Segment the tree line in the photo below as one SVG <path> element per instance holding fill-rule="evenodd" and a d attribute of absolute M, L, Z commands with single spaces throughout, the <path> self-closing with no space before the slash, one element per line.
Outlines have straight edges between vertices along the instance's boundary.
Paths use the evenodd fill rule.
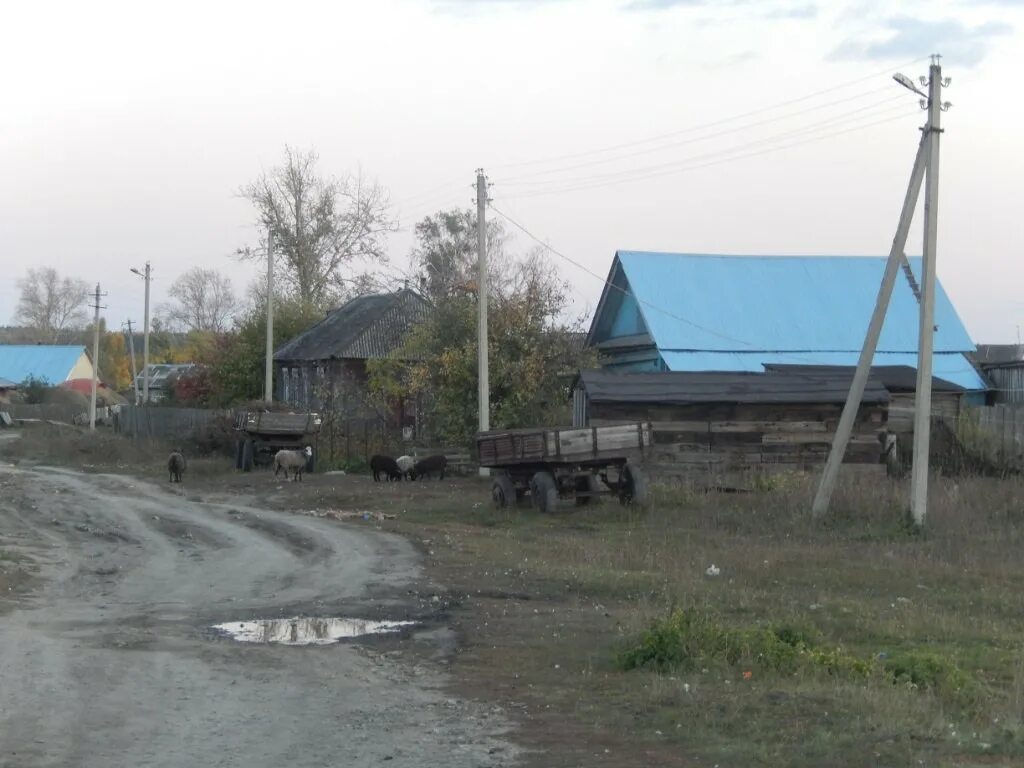
<path fill-rule="evenodd" d="M 359 172 L 338 177 L 320 174 L 317 154 L 287 147 L 281 164 L 239 188 L 238 194 L 253 204 L 258 241 L 237 248 L 235 259 L 266 264 L 268 233 L 273 235 L 275 259 L 275 348 L 306 329 L 332 309 L 359 295 L 395 290 L 410 282 L 434 307 L 427 321 L 414 329 L 394 358 L 369 364 L 369 396 L 383 405 L 396 398 L 414 396 L 427 403 L 431 431 L 449 442 L 465 442 L 476 425 L 476 314 L 478 305 L 476 211 L 459 209 L 439 211 L 415 223 L 410 273 L 388 268 L 387 236 L 398 229 L 386 191 Z M 504 229 L 495 221 L 488 222 L 489 348 L 491 362 L 492 422 L 496 427 L 548 423 L 566 415 L 567 376 L 579 363 L 582 320 L 564 321 L 569 286 L 539 250 L 513 253 Z M 180 398 L 196 405 L 226 405 L 259 399 L 262 395 L 266 312 L 266 284 L 258 279 L 240 297 L 228 277 L 215 269 L 198 266 L 176 277 L 168 292 L 168 301 L 155 307 L 150 362 L 195 362 L 197 374 L 178 388 Z M 89 284 L 48 267 L 29 270 L 19 283 L 20 294 L 15 317 L 32 343 L 82 343 L 87 332 Z M 103 327 L 99 370 L 112 386 L 123 389 L 131 385 L 124 334 Z"/>

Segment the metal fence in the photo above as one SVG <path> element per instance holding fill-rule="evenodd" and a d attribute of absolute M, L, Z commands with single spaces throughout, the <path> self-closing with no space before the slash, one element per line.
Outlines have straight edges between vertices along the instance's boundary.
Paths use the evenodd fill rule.
<path fill-rule="evenodd" d="M 989 407 L 965 406 L 956 422 L 956 430 L 959 441 L 971 454 L 991 466 L 1005 470 L 1019 471 L 1024 470 L 1024 405 L 997 404 Z"/>

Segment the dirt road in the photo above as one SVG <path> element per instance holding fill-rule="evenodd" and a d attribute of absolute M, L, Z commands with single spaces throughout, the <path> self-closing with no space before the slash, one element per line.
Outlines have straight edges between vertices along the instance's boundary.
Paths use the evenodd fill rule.
<path fill-rule="evenodd" d="M 445 629 L 407 592 L 419 577 L 416 552 L 402 539 L 318 519 L 274 512 L 226 499 L 203 499 L 116 475 L 85 475 L 60 469 L 0 467 L 0 551 L 38 563 L 38 577 L 0 622 L 0 766 L 369 766 L 494 766 L 514 763 L 514 747 L 503 738 L 509 728 L 501 713 L 478 704 L 451 699 L 440 690 L 443 672 L 429 658 Z M 212 628 L 215 624 L 294 616 L 343 617 L 418 621 L 402 634 L 307 646 L 239 642 Z"/>

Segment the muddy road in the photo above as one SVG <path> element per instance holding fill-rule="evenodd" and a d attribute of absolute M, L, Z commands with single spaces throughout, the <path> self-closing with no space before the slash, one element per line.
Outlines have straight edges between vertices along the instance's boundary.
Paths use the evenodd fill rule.
<path fill-rule="evenodd" d="M 505 738 L 509 725 L 498 710 L 446 696 L 441 658 L 451 641 L 441 620 L 411 594 L 421 577 L 415 552 L 403 539 L 315 518 L 269 511 L 243 499 L 198 497 L 176 486 L 174 491 L 118 475 L 86 475 L 61 469 L 0 466 L 0 554 L 36 564 L 35 579 L 21 591 L 5 598 L 0 623 L 0 766 L 370 766 L 495 766 L 515 763 L 515 749 Z M 240 642 L 213 627 L 220 624 L 297 616 L 417 622 L 393 633 L 298 647 L 278 643 Z M 274 630 L 276 640 L 296 635 L 287 624 Z"/>

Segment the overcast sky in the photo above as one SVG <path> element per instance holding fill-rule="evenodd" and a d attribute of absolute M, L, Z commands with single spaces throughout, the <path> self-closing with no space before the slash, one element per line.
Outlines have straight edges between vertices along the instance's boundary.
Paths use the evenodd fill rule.
<path fill-rule="evenodd" d="M 142 317 L 142 285 L 128 269 L 152 261 L 156 304 L 177 275 L 196 264 L 222 269 L 242 291 L 256 271 L 232 259 L 235 248 L 255 242 L 252 209 L 235 195 L 239 186 L 279 162 L 285 144 L 319 151 L 322 172 L 341 175 L 360 167 L 389 190 L 403 230 L 389 240 L 393 276 L 407 269 L 411 225 L 438 208 L 470 205 L 475 168 L 487 169 L 494 205 L 558 251 L 603 276 L 617 248 L 753 254 L 887 254 L 924 117 L 914 96 L 890 80 L 897 69 L 915 78 L 927 71 L 927 54 L 941 52 L 951 110 L 943 114 L 938 273 L 976 342 L 1012 342 L 1023 322 L 1024 156 L 1016 143 L 1024 113 L 1012 73 L 1024 48 L 1024 0 L 938 0 L 923 2 L 779 0 L 393 0 L 271 3 L 246 2 L 7 3 L 0 41 L 0 264 L 0 324 L 14 315 L 18 278 L 28 267 L 47 265 L 104 286 L 110 325 Z M 572 286 L 577 311 L 596 305 L 602 282 L 552 254 Z M 920 253 L 920 218 L 916 219 L 908 251 Z M 514 245 L 524 250 L 532 243 L 522 234 Z"/>

